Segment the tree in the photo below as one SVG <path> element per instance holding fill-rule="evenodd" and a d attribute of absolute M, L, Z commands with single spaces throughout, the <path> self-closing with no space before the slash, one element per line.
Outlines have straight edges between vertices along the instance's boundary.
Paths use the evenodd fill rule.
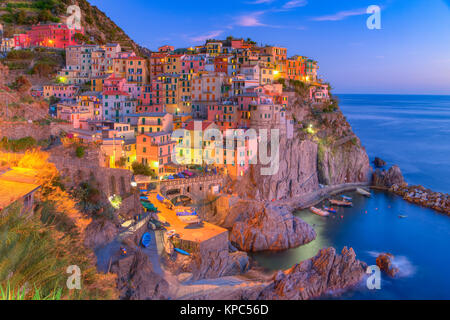
<path fill-rule="evenodd" d="M 79 158 L 83 158 L 85 154 L 85 148 L 82 146 L 78 146 L 75 151 L 77 157 Z"/>
<path fill-rule="evenodd" d="M 147 165 L 145 165 L 136 161 L 132 163 L 132 169 L 134 174 L 136 175 L 153 176 L 153 174 L 149 166 Z"/>

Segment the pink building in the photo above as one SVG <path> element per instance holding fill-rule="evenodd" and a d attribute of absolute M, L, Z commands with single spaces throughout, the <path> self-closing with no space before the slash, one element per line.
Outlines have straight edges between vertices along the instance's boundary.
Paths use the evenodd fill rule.
<path fill-rule="evenodd" d="M 30 46 L 30 37 L 26 34 L 17 34 L 15 35 L 14 36 L 14 46 L 16 49 L 20 49 L 27 48 Z"/>
<path fill-rule="evenodd" d="M 313 84 L 310 88 L 309 95 L 310 99 L 315 103 L 319 103 L 329 101 L 329 96 L 328 85 L 322 84 L 316 83 L 318 84 Z"/>
<path fill-rule="evenodd" d="M 181 65 L 182 73 L 185 74 L 190 74 L 199 72 L 205 70 L 205 66 L 206 62 L 205 57 L 204 55 L 183 55 L 181 59 Z"/>
<path fill-rule="evenodd" d="M 78 30 L 74 29 L 70 29 L 66 24 L 60 23 L 52 23 L 50 24 L 41 24 L 33 25 L 27 33 L 30 40 L 30 46 L 39 46 L 57 48 L 63 49 L 69 46 L 73 45 L 77 45 L 77 41 L 75 39 L 75 34 L 79 33 L 84 34 L 84 28 Z"/>

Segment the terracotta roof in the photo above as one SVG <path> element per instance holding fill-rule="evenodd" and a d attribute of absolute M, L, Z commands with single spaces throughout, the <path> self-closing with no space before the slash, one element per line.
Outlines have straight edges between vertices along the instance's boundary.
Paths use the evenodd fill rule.
<path fill-rule="evenodd" d="M 103 95 L 118 95 L 129 96 L 129 94 L 123 91 L 105 91 L 104 90 Z"/>
<path fill-rule="evenodd" d="M 191 131 L 195 130 L 195 121 L 191 121 L 186 125 L 185 129 Z M 211 121 L 201 121 L 202 123 L 202 130 L 205 130 L 211 125 L 215 123 Z"/>
<path fill-rule="evenodd" d="M 36 182 L 37 171 L 31 169 L 17 168 L 12 168 L 11 170 L 7 171 L 0 176 L 0 210 L 8 206 L 14 202 L 20 199 L 26 195 L 32 192 L 40 187 Z"/>

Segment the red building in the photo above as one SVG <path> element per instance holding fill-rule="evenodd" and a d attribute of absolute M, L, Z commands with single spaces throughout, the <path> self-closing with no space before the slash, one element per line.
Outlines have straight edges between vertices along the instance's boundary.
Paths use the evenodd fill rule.
<path fill-rule="evenodd" d="M 74 29 L 70 29 L 66 24 L 58 23 L 54 23 L 50 24 L 41 24 L 33 25 L 27 33 L 30 41 L 30 46 L 39 46 L 55 48 L 63 49 L 69 46 L 78 44 L 75 38 L 75 34 L 79 33 L 84 34 L 84 30 L 83 28 L 79 30 Z"/>

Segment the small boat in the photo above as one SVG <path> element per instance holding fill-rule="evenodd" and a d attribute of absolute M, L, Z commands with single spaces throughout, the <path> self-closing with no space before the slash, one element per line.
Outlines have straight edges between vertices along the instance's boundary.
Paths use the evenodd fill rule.
<path fill-rule="evenodd" d="M 320 216 L 325 217 L 329 215 L 329 212 L 319 209 L 315 207 L 311 207 L 310 210 L 312 212 L 315 214 L 316 214 Z"/>
<path fill-rule="evenodd" d="M 362 188 L 357 188 L 357 193 L 359 194 L 367 197 L 371 197 L 371 193 L 368 191 Z"/>
<path fill-rule="evenodd" d="M 175 251 L 181 254 L 185 255 L 190 256 L 190 253 L 187 252 L 183 250 L 178 248 L 174 248 Z"/>
<path fill-rule="evenodd" d="M 329 212 L 332 213 L 336 213 L 337 211 L 337 210 L 331 207 L 324 206 L 323 210 L 324 208 L 324 210 Z"/>
<path fill-rule="evenodd" d="M 141 239 L 141 243 L 143 247 L 148 248 L 149 244 L 150 246 L 151 239 L 151 235 L 147 232 L 145 233 L 144 233 Z"/>
<path fill-rule="evenodd" d="M 406 218 L 409 216 L 403 215 L 399 215 L 399 218 Z"/>
<path fill-rule="evenodd" d="M 335 205 L 345 207 L 351 207 L 353 205 L 352 202 L 346 201 L 344 201 L 331 199 L 329 200 L 332 205 Z"/>
<path fill-rule="evenodd" d="M 348 201 L 352 201 L 352 198 L 348 196 L 343 195 L 342 198 L 343 200 Z"/>

